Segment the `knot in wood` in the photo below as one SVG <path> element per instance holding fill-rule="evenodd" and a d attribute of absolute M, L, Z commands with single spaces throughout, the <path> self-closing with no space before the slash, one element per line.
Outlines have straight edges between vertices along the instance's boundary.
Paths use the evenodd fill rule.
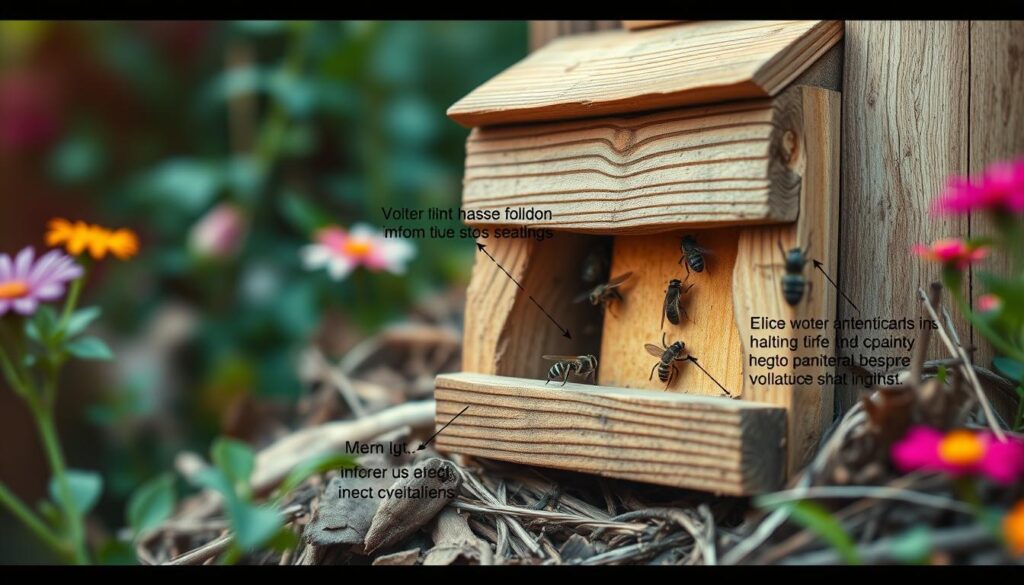
<path fill-rule="evenodd" d="M 612 146 L 615 151 L 619 153 L 623 153 L 631 149 L 633 145 L 635 137 L 633 130 L 626 128 L 621 128 L 615 131 L 612 143 Z"/>
<path fill-rule="evenodd" d="M 792 165 L 797 159 L 799 147 L 799 142 L 796 133 L 792 130 L 786 130 L 782 138 L 781 147 L 782 145 L 782 154 L 784 162 L 788 165 Z"/>

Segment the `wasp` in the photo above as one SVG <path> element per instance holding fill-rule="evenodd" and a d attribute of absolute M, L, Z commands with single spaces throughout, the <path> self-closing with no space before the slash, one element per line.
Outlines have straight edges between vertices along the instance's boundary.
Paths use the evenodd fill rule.
<path fill-rule="evenodd" d="M 803 274 L 803 270 L 808 260 L 807 255 L 811 245 L 804 249 L 795 247 L 786 252 L 783 248 L 781 241 L 777 241 L 778 247 L 783 256 L 785 265 L 785 273 L 781 280 L 781 289 L 784 298 L 789 305 L 794 306 L 801 302 L 805 289 L 811 287 Z"/>
<path fill-rule="evenodd" d="M 686 267 L 688 277 L 691 271 L 701 273 L 705 268 L 705 254 L 711 253 L 698 245 L 695 237 L 689 234 L 683 236 L 681 242 L 681 249 L 682 255 L 678 263 Z"/>
<path fill-rule="evenodd" d="M 682 296 L 687 293 L 694 285 L 692 282 L 687 288 L 683 289 L 681 280 L 673 279 L 668 284 L 664 300 L 662 315 L 661 327 L 664 328 L 664 321 L 666 316 L 671 323 L 677 325 L 680 323 L 680 312 L 684 318 L 689 319 L 682 302 Z"/>
<path fill-rule="evenodd" d="M 622 285 L 625 281 L 631 277 L 632 272 L 627 272 L 603 284 L 599 284 L 589 291 L 582 293 L 574 299 L 574 302 L 581 302 L 588 299 L 592 305 L 596 305 L 603 304 L 607 307 L 611 301 L 616 300 L 621 301 L 624 299 L 616 288 Z"/>
<path fill-rule="evenodd" d="M 563 387 L 566 383 L 571 372 L 586 379 L 593 379 L 596 373 L 598 362 L 596 357 L 588 354 L 580 356 L 558 355 L 542 355 L 543 359 L 556 362 L 551 366 L 548 372 L 546 384 L 553 380 L 561 378 Z"/>
<path fill-rule="evenodd" d="M 668 346 L 666 342 L 666 335 L 663 331 L 662 347 L 652 344 L 645 344 L 645 350 L 651 355 L 659 358 L 659 362 L 653 367 L 649 376 L 649 380 L 653 379 L 655 368 L 658 372 L 659 380 L 666 383 L 666 387 L 670 385 L 672 380 L 678 373 L 678 369 L 674 362 L 679 361 L 689 361 L 693 358 L 689 356 L 682 356 L 685 349 L 685 343 L 679 340 Z"/>

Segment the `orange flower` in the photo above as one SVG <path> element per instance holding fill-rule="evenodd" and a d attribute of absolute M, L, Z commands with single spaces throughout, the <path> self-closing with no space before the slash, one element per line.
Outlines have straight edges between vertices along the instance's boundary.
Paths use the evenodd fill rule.
<path fill-rule="evenodd" d="M 128 229 L 110 230 L 94 224 L 87 224 L 81 221 L 72 222 L 59 218 L 51 220 L 46 237 L 47 245 L 52 246 L 63 245 L 67 252 L 73 256 L 78 256 L 87 250 L 94 260 L 102 260 L 109 253 L 124 261 L 138 253 L 138 242 L 135 233 Z"/>
<path fill-rule="evenodd" d="M 1012 554 L 1017 556 L 1024 555 L 1024 501 L 1019 501 L 1003 519 L 1003 531 L 1005 540 Z"/>

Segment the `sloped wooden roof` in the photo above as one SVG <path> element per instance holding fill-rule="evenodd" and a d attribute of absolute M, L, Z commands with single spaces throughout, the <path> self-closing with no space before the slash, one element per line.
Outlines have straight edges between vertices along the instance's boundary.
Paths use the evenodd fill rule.
<path fill-rule="evenodd" d="M 564 37 L 553 41 L 476 89 L 448 109 L 448 116 L 467 127 L 598 116 L 775 95 L 842 38 L 843 28 L 841 21 L 806 21 L 695 21 L 672 26 L 634 31 L 620 30 Z"/>

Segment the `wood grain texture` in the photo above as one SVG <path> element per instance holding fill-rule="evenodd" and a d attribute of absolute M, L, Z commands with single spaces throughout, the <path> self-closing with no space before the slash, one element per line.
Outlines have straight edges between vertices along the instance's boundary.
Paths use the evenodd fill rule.
<path fill-rule="evenodd" d="M 846 24 L 843 105 L 843 149 L 839 284 L 860 307 L 863 317 L 901 318 L 920 315 L 916 289 L 940 278 L 939 266 L 913 258 L 911 248 L 915 243 L 968 233 L 967 218 L 932 216 L 929 212 L 932 199 L 940 192 L 948 176 L 967 172 L 968 120 L 968 27 L 966 22 L 852 21 Z M 953 313 L 961 338 L 969 340 L 969 331 L 961 315 Z M 843 407 L 855 400 L 859 389 L 848 387 L 843 393 Z M 839 306 L 839 317 L 847 318 L 859 316 L 845 302 Z M 936 339 L 929 357 L 940 356 Z M 903 355 L 897 349 L 887 355 Z"/>
<path fill-rule="evenodd" d="M 819 381 L 818 376 L 835 373 L 835 368 L 815 365 L 794 369 L 793 358 L 834 355 L 834 331 L 830 328 L 795 329 L 790 326 L 791 319 L 827 319 L 830 326 L 836 315 L 836 291 L 813 266 L 813 259 L 818 259 L 834 278 L 837 261 L 838 237 L 841 98 L 839 93 L 820 88 L 797 88 L 801 94 L 803 119 L 797 133 L 793 155 L 788 162 L 804 176 L 798 222 L 784 226 L 762 226 L 744 229 L 740 232 L 732 283 L 735 321 L 746 356 L 786 356 L 790 361 L 788 366 L 770 368 L 752 365 L 747 358 L 743 362 L 743 399 L 780 405 L 788 410 L 788 467 L 790 475 L 807 462 L 816 450 L 819 438 L 833 416 L 833 383 Z M 750 319 L 755 317 L 787 320 L 787 329 L 777 333 L 780 337 L 801 339 L 806 335 L 822 335 L 828 342 L 828 348 L 799 346 L 795 351 L 752 348 L 751 335 L 764 336 L 765 330 L 754 330 Z M 779 243 L 786 250 L 798 246 L 809 254 L 803 273 L 810 285 L 797 307 L 790 307 L 782 297 L 781 278 L 786 273 Z M 810 376 L 810 383 L 787 385 L 754 385 L 749 376 L 775 372 Z"/>
<path fill-rule="evenodd" d="M 721 389 L 698 369 L 685 362 L 677 363 L 679 373 L 668 387 L 658 379 L 657 371 L 650 380 L 651 368 L 659 361 L 644 350 L 645 343 L 661 346 L 663 330 L 670 344 L 677 340 L 684 341 L 688 352 L 697 357 L 700 364 L 735 396 L 741 395 L 743 386 L 743 352 L 733 316 L 732 280 L 739 230 L 732 228 L 670 233 L 652 235 L 616 237 L 613 248 L 611 276 L 633 271 L 633 276 L 623 287 L 624 302 L 615 305 L 605 313 L 598 379 L 602 385 L 657 390 L 723 397 Z M 694 285 L 684 297 L 684 306 L 690 318 L 675 326 L 666 319 L 662 330 L 661 312 L 668 281 L 674 278 L 685 280 L 683 287 Z M 713 252 L 705 257 L 705 272 L 691 274 L 688 281 L 685 268 L 679 264 L 681 236 L 686 233 L 694 234 L 699 244 Z"/>
<path fill-rule="evenodd" d="M 613 31 L 558 38 L 484 84 L 449 108 L 448 117 L 467 127 L 599 116 L 776 95 L 841 38 L 843 25 L 835 21 L 701 21 L 639 31 Z"/>
<path fill-rule="evenodd" d="M 971 174 L 980 173 L 993 162 L 1014 159 L 1024 154 L 1024 26 L 1024 21 L 975 21 L 970 23 L 970 151 L 969 170 Z M 976 363 L 989 368 L 994 354 L 991 346 L 979 332 L 973 332 L 972 342 L 978 349 L 974 355 Z M 970 219 L 970 235 L 974 237 L 997 234 L 994 226 L 987 214 L 973 214 Z M 1009 260 L 1004 254 L 995 253 L 984 263 L 984 269 L 1008 276 L 1011 272 Z M 972 274 L 972 296 L 976 298 L 985 292 L 983 284 Z"/>
<path fill-rule="evenodd" d="M 440 375 L 436 380 L 437 426 L 447 424 L 463 407 L 470 407 L 437 437 L 437 449 L 519 463 L 565 469 L 664 485 L 735 495 L 755 494 L 779 488 L 782 480 L 781 443 L 784 439 L 785 411 L 777 407 L 734 400 L 569 383 L 560 389 L 536 380 L 467 374 Z"/>
<path fill-rule="evenodd" d="M 621 21 L 623 28 L 632 31 L 637 30 L 641 30 L 686 22 L 682 20 L 623 20 Z"/>
<path fill-rule="evenodd" d="M 597 354 L 600 347 L 600 325 L 588 305 L 571 302 L 586 286 L 581 282 L 579 268 L 588 252 L 598 246 L 599 237 L 576 234 L 558 233 L 550 240 L 483 238 L 479 240 L 502 266 L 523 286 L 522 290 L 485 255 L 478 252 L 467 292 L 463 341 L 463 371 L 542 378 L 551 364 L 541 359 L 542 354 Z M 573 337 L 569 339 L 528 299 L 531 295 L 565 327 L 569 329 Z"/>
<path fill-rule="evenodd" d="M 786 148 L 787 135 L 801 118 L 798 94 L 790 90 L 775 99 L 669 111 L 634 117 L 601 118 L 568 122 L 473 129 L 468 139 L 462 206 L 464 210 L 504 210 L 508 207 L 531 207 L 552 213 L 552 220 L 518 222 L 523 225 L 606 234 L 643 233 L 718 225 L 757 224 L 794 221 L 797 213 L 800 176 L 777 155 Z M 477 226 L 516 222 L 466 222 Z"/>
<path fill-rule="evenodd" d="M 615 30 L 621 27 L 621 21 L 615 20 L 534 20 L 529 22 L 530 50 L 534 51 L 544 46 L 554 39 L 563 36 L 595 31 Z"/>

